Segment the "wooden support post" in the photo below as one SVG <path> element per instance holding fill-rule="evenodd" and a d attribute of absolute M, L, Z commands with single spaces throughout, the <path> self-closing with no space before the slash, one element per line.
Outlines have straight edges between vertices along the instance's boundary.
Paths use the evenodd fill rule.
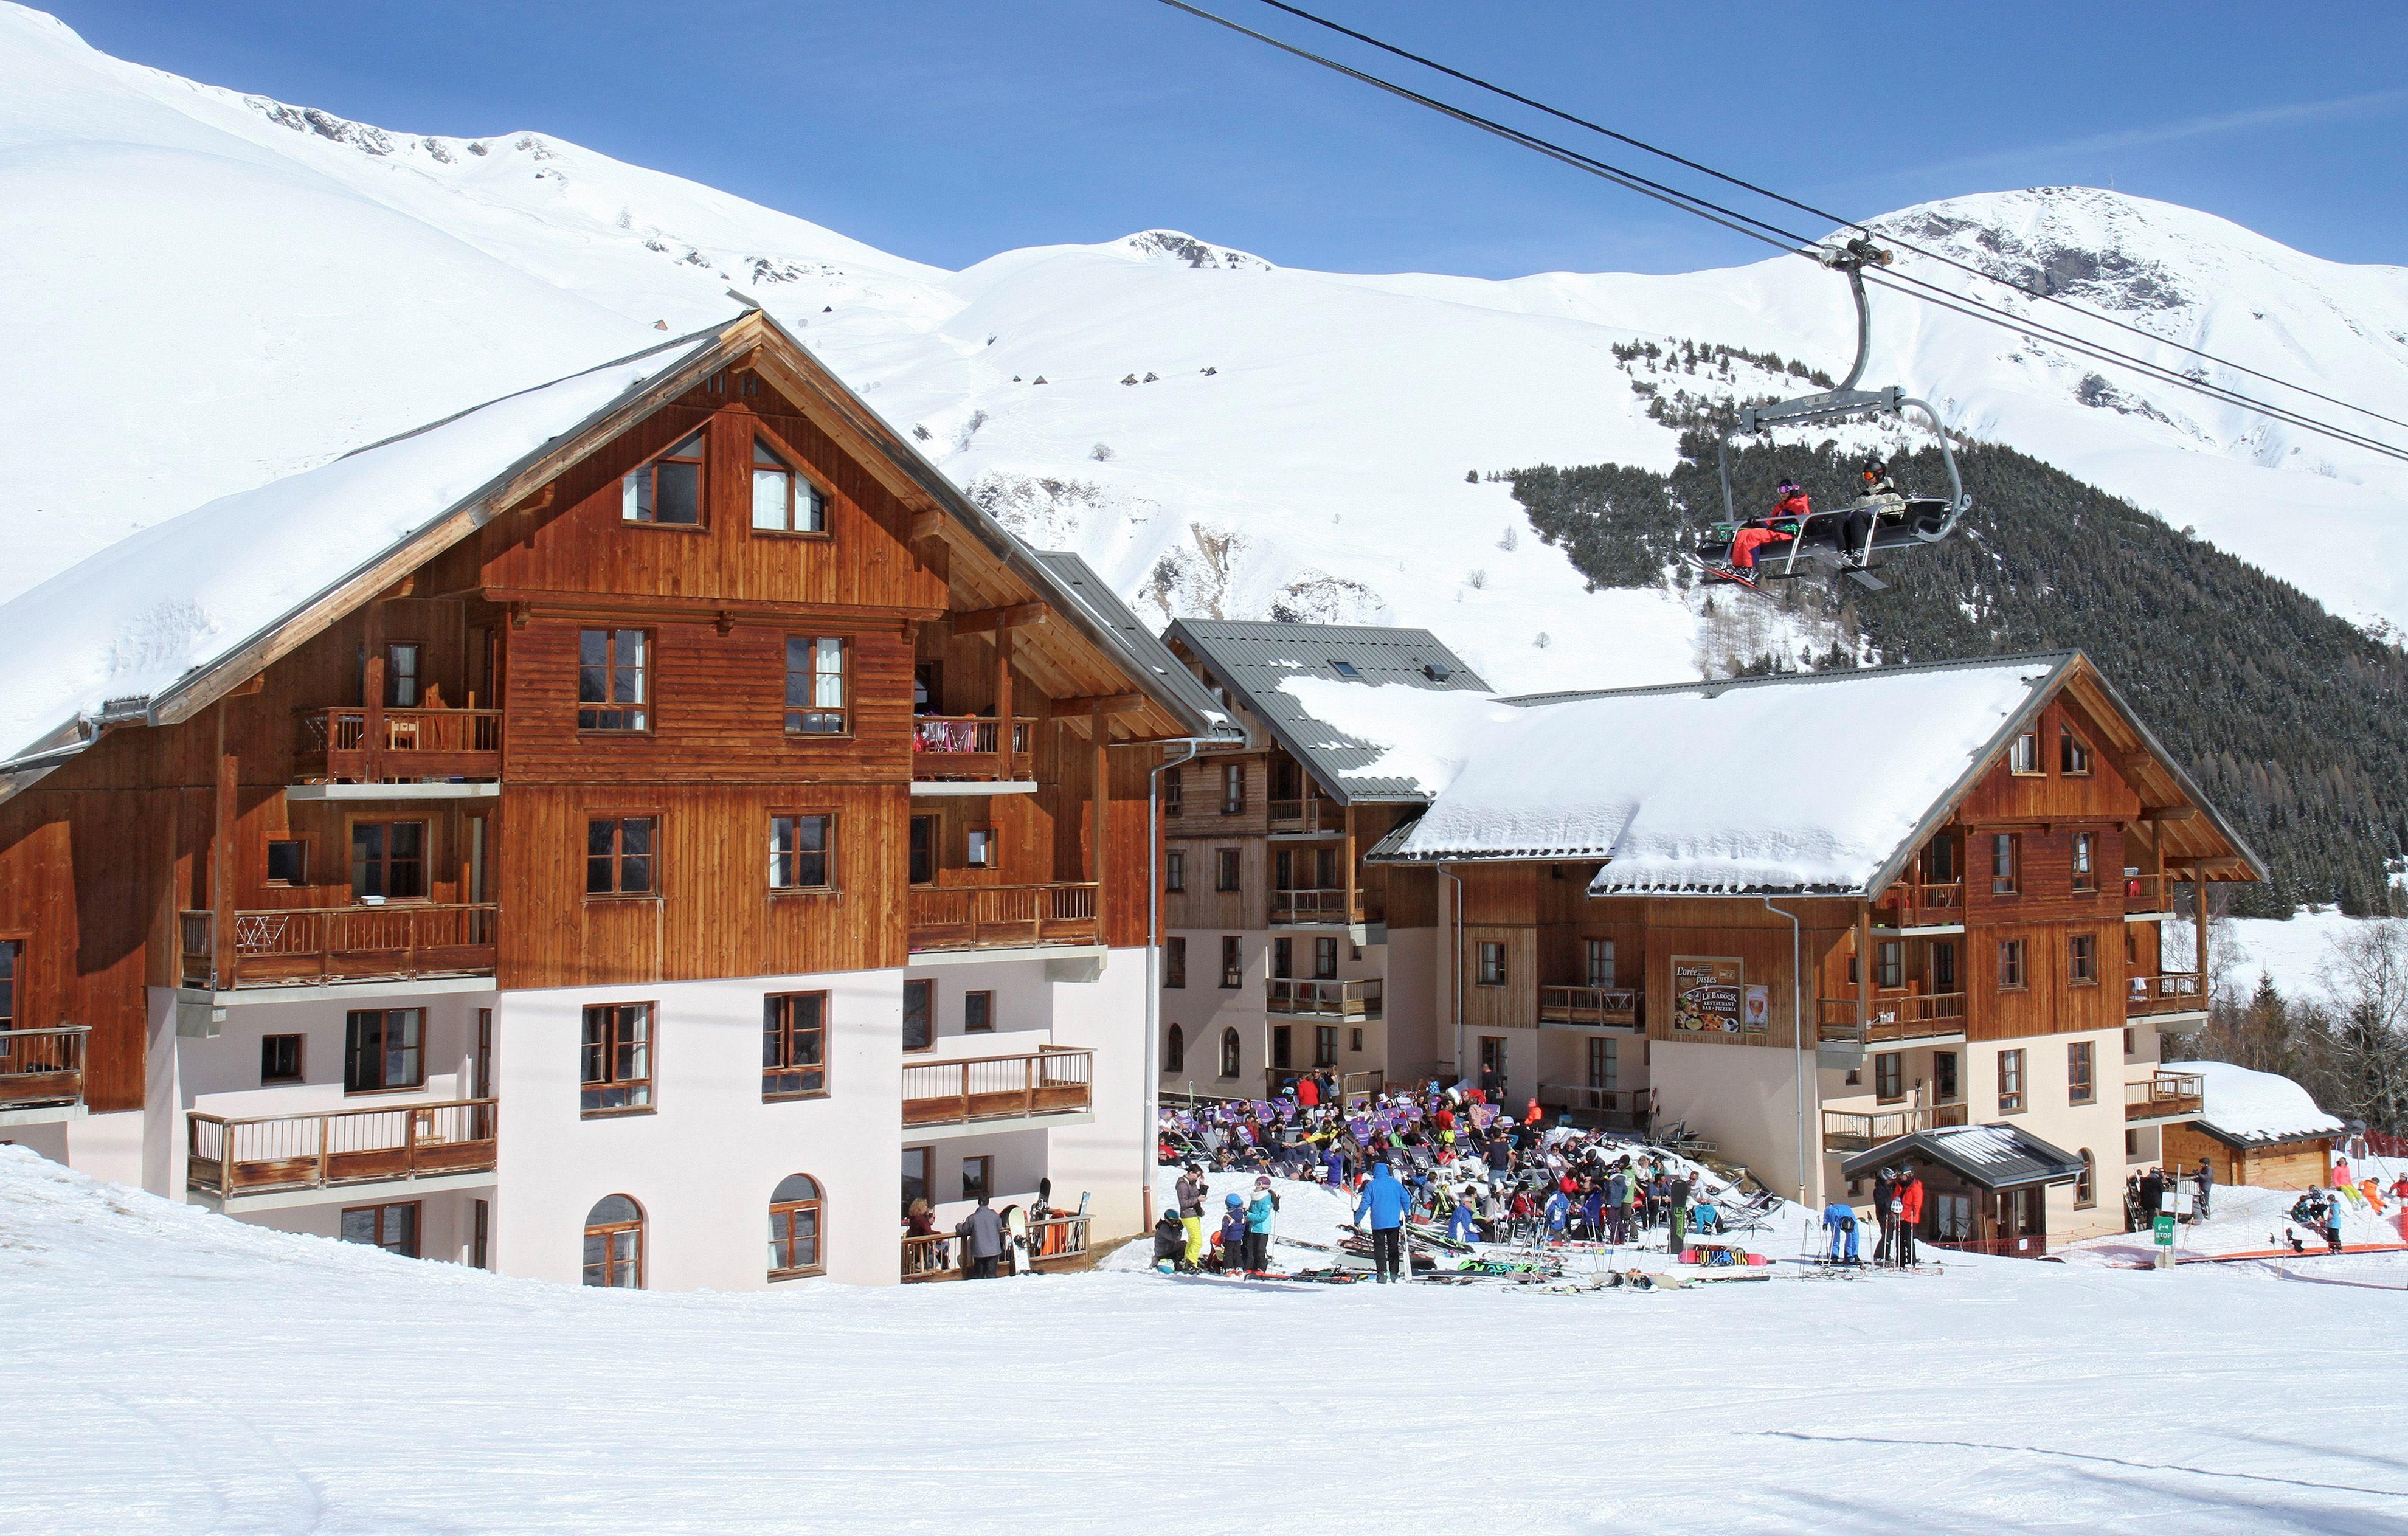
<path fill-rule="evenodd" d="M 1012 668 L 1013 633 L 1008 626 L 996 629 L 996 743 L 999 764 L 998 779 L 1009 780 L 1014 775 L 1012 749 L 1014 697 Z"/>
<path fill-rule="evenodd" d="M 1874 962 L 1871 947 L 1870 901 L 1867 900 L 1860 908 L 1856 926 L 1858 1026 L 1860 1042 L 1869 1043 Z"/>
<path fill-rule="evenodd" d="M 227 741 L 226 703 L 221 700 L 214 709 L 213 799 L 213 826 L 210 845 L 208 883 L 212 944 L 211 986 L 222 990 L 235 985 L 236 960 L 234 892 L 235 862 L 231 849 L 239 812 L 237 761 Z"/>
<path fill-rule="evenodd" d="M 2205 1006 L 2208 994 L 2209 936 L 2208 883 L 2202 867 L 2195 866 L 2192 871 L 2192 884 L 2196 950 L 2196 969 L 2201 1007 Z"/>
<path fill-rule="evenodd" d="M 1110 743 L 1111 716 L 1100 703 L 1089 713 L 1094 782 L 1093 796 L 1090 880 L 1095 883 L 1095 919 L 1098 943 L 1107 942 L 1107 838 L 1110 791 L 1108 751 Z"/>
<path fill-rule="evenodd" d="M 366 782 L 380 782 L 383 777 L 386 723 L 384 717 L 385 673 L 384 603 L 380 595 L 366 605 L 363 685 L 364 726 L 362 747 L 362 780 Z"/>

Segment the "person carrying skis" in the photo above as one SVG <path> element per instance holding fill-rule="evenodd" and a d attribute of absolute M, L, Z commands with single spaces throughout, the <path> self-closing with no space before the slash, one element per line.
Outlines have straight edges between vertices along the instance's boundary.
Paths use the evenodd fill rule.
<path fill-rule="evenodd" d="M 1191 1268 L 1200 1260 L 1205 1243 L 1203 1223 L 1205 1200 L 1209 1192 L 1208 1183 L 1199 1165 L 1190 1162 L 1176 1184 L 1177 1215 L 1182 1226 L 1186 1238 L 1184 1259 Z"/>
<path fill-rule="evenodd" d="M 1829 1263 L 1854 1266 L 1858 1263 L 1856 1216 L 1852 1207 L 1842 1201 L 1834 1200 L 1824 1209 L 1823 1221 L 1827 1228 Z"/>
<path fill-rule="evenodd" d="M 1369 1181 L 1364 1185 L 1354 1212 L 1355 1224 L 1370 1232 L 1377 1282 L 1384 1285 L 1402 1277 L 1402 1230 L 1411 1199 L 1406 1189 L 1395 1177 L 1387 1162 L 1375 1164 Z"/>
<path fill-rule="evenodd" d="M 1257 1177 L 1254 1197 L 1246 1208 L 1246 1259 L 1248 1270 L 1258 1277 L 1268 1272 L 1270 1268 L 1270 1247 L 1274 1217 L 1279 1202 L 1268 1175 Z"/>

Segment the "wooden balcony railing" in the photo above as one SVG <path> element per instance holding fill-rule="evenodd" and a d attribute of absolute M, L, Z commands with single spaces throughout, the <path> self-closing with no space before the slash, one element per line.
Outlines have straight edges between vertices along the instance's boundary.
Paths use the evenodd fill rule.
<path fill-rule="evenodd" d="M 1268 830 L 1273 833 L 1342 833 L 1344 825 L 1344 809 L 1332 801 L 1316 797 L 1297 798 L 1274 798 L 1268 803 Z"/>
<path fill-rule="evenodd" d="M 1351 925 L 1380 922 L 1383 914 L 1377 902 L 1368 901 L 1363 891 L 1338 889 L 1274 889 L 1271 893 L 1270 923 L 1284 925 Z"/>
<path fill-rule="evenodd" d="M 78 1025 L 32 1028 L 0 1029 L 0 1110 L 79 1105 L 82 1101 L 85 1060 L 90 1026 Z"/>
<path fill-rule="evenodd" d="M 1902 881 L 1890 886 L 1870 913 L 1874 927 L 1924 927 L 1963 924 L 1966 916 L 1965 886 L 1962 882 L 1914 883 Z"/>
<path fill-rule="evenodd" d="M 1823 1140 L 1828 1150 L 1860 1151 L 1918 1131 L 1970 1125 L 1969 1106 L 1962 1102 L 1877 1110 L 1870 1113 L 1823 1110 Z"/>
<path fill-rule="evenodd" d="M 1289 1087 L 1307 1073 L 1329 1070 L 1335 1073 L 1341 1101 L 1349 1103 L 1383 1093 L 1386 1085 L 1383 1071 L 1369 1069 L 1337 1073 L 1334 1068 L 1294 1069 L 1274 1067 L 1266 1069 L 1266 1099 L 1276 1100 Z"/>
<path fill-rule="evenodd" d="M 2128 976 L 2127 1017 L 2201 1012 L 2208 1006 L 2197 972 L 2166 972 Z"/>
<path fill-rule="evenodd" d="M 2182 1119 L 2195 1117 L 2203 1112 L 2204 1077 L 2199 1074 L 2159 1073 L 2145 1081 L 2126 1084 L 2126 1114 L 2128 1122 Z"/>
<path fill-rule="evenodd" d="M 907 1062 L 903 1069 L 901 1124 L 908 1128 L 1085 1112 L 1091 1108 L 1093 1051 L 1046 1049 L 1037 1054 L 929 1062 Z"/>
<path fill-rule="evenodd" d="M 1031 747 L 1037 720 L 1018 717 L 1012 723 L 1010 756 L 1000 752 L 1001 724 L 994 717 L 920 715 L 913 720 L 913 778 L 920 780 L 1006 780 L 1021 778 L 1033 771 Z"/>
<path fill-rule="evenodd" d="M 912 888 L 909 896 L 909 946 L 913 952 L 1053 945 L 1083 945 L 1100 942 L 1096 885 L 1092 883 L 1057 883 L 1041 884 Z"/>
<path fill-rule="evenodd" d="M 1088 1252 L 1090 1217 L 1077 1213 L 1034 1219 L 1029 1223 L 1026 1260 L 1031 1269 L 1041 1270 L 1082 1256 Z M 950 1233 L 901 1237 L 901 1278 L 905 1283 L 960 1279 L 964 1256 L 962 1242 Z M 1007 1254 L 998 1268 L 998 1273 L 1012 1273 L 1018 1256 Z"/>
<path fill-rule="evenodd" d="M 2164 873 L 2128 874 L 2120 878 L 2124 892 L 2124 905 L 2128 913 L 2172 912 L 2175 887 L 2182 883 Z"/>
<path fill-rule="evenodd" d="M 1961 993 L 1879 995 L 1868 1002 L 1856 998 L 1819 998 L 1818 1040 L 1825 1042 L 1876 1045 L 1899 1043 L 1914 1040 L 1963 1034 L 1965 1027 L 1965 995 Z"/>
<path fill-rule="evenodd" d="M 496 1164 L 498 1102 L 494 1098 L 261 1117 L 229 1118 L 196 1113 L 188 1113 L 188 1188 L 224 1199 L 245 1195 L 401 1182 L 437 1176 L 493 1171 Z"/>
<path fill-rule="evenodd" d="M 498 913 L 495 904 L 410 903 L 236 912 L 230 914 L 189 910 L 179 914 L 183 985 L 219 989 L 491 974 L 494 970 Z M 220 974 L 216 940 L 218 921 L 230 916 L 233 931 L 228 974 Z"/>
<path fill-rule="evenodd" d="M 303 712 L 299 719 L 300 735 L 298 770 L 303 778 L 358 782 L 460 779 L 496 779 L 501 772 L 502 711 L 486 709 L 389 709 L 372 711 L 365 707 L 341 707 Z"/>
<path fill-rule="evenodd" d="M 1539 990 L 1539 1018 L 1541 1023 L 1575 1025 L 1600 1027 L 1639 1027 L 1642 1021 L 1642 993 L 1637 988 L 1541 985 Z"/>
<path fill-rule="evenodd" d="M 1383 989 L 1381 978 L 1350 981 L 1275 979 L 1267 982 L 1265 1012 L 1283 1015 L 1354 1019 L 1375 1019 L 1383 1016 Z"/>
<path fill-rule="evenodd" d="M 1536 1095 L 1542 1106 L 1565 1111 L 1604 1129 L 1642 1129 L 1650 1093 L 1645 1088 L 1623 1089 L 1541 1082 Z"/>

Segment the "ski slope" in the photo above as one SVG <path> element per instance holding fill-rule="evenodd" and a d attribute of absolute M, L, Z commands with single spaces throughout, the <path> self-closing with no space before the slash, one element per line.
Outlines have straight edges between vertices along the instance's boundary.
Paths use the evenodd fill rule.
<path fill-rule="evenodd" d="M 1800 385 L 1747 365 L 1687 374 L 1615 357 L 1614 346 L 1693 339 L 1844 370 L 1853 319 L 1839 280 L 1794 259 L 1674 277 L 1555 273 L 1501 282 L 1426 275 L 1364 277 L 1291 269 L 1174 232 L 1004 252 L 955 273 L 879 251 L 817 224 L 523 129 L 471 136 L 381 129 L 110 60 L 39 12 L 0 4 L 0 191 L 15 237 L 0 246 L 0 350 L 22 365 L 0 374 L 0 432 L 47 451 L 18 456 L 0 503 L 12 557 L 0 567 L 0 631 L 8 599 L 143 526 L 442 415 L 711 323 L 745 301 L 763 303 L 971 492 L 1039 546 L 1076 548 L 1146 612 L 1427 624 L 1503 691 L 1681 680 L 1699 670 L 1698 600 L 1660 589 L 1596 593 L 1531 534 L 1505 486 L 1466 475 L 1545 462 L 1671 464 L 1676 441 L 1635 390 L 1793 394 Z M 1941 312 L 1885 300 L 1877 311 L 1875 378 L 1913 385 L 1972 435 L 2005 441 L 2134 499 L 2300 585 L 2353 619 L 2408 626 L 2408 569 L 2335 556 L 2386 531 L 2408 484 L 2408 469 L 2123 377 Z M 2151 330 L 2376 403 L 2408 395 L 2408 270 L 2327 264 L 2200 213 L 2090 190 L 2047 189 L 1967 197 L 1892 214 L 1885 226 L 2100 305 Z"/>
<path fill-rule="evenodd" d="M 2382 1437 L 2407 1358 L 2392 1294 L 2195 1265 L 2172 1273 L 1971 1259 L 1938 1274 L 1558 1297 L 1427 1286 L 1288 1287 L 1111 1272 L 869 1291 L 819 1284 L 757 1295 L 604 1293 L 509 1280 L 242 1225 L 89 1179 L 0 1146 L 0 1412 L 11 1428 L 6 1529 L 60 1536 L 165 1532 L 934 1531 L 1383 1533 L 1424 1526 L 1537 1532 L 2028 1531 L 2379 1531 L 2408 1522 L 2408 1468 Z"/>

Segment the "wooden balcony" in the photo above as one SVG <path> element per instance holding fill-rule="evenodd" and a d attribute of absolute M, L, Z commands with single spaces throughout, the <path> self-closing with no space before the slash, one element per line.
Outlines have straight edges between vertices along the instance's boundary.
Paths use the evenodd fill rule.
<path fill-rule="evenodd" d="M 1097 886 L 1092 883 L 1058 883 L 1040 884 L 912 888 L 909 896 L 909 948 L 912 953 L 1063 945 L 1093 945 L 1102 942 L 1097 908 Z"/>
<path fill-rule="evenodd" d="M 1088 1251 L 1090 1216 L 1066 1214 L 1029 1222 L 1026 1267 L 1039 1271 L 1068 1266 L 1082 1258 Z M 901 1279 L 906 1283 L 961 1279 L 964 1243 L 949 1233 L 920 1237 L 901 1237 Z M 1015 1273 L 1016 1256 L 1007 1254 L 998 1266 L 998 1274 Z"/>
<path fill-rule="evenodd" d="M 1899 1045 L 1917 1041 L 1963 1038 L 1966 1026 L 1966 998 L 1963 993 L 1934 994 L 1881 994 L 1865 1002 L 1856 998 L 1819 998 L 1817 1038 L 1824 1043 L 1873 1047 Z"/>
<path fill-rule="evenodd" d="M 1345 824 L 1345 810 L 1334 802 L 1318 797 L 1273 799 L 1268 803 L 1268 831 L 1275 835 L 1342 835 Z"/>
<path fill-rule="evenodd" d="M 2204 1012 L 2208 1004 L 2197 972 L 2167 972 L 2128 975 L 2127 1018 L 2142 1018 L 2170 1014 Z"/>
<path fill-rule="evenodd" d="M 0 1029 L 0 1112 L 79 1108 L 82 1104 L 85 1061 L 90 1029 L 89 1026 L 62 1026 L 37 1028 Z"/>
<path fill-rule="evenodd" d="M 1010 753 L 1003 753 L 1000 723 L 993 717 L 922 715 L 913 718 L 912 778 L 916 781 L 1026 781 L 1034 776 L 1033 743 L 1039 721 L 1017 717 L 1011 724 Z"/>
<path fill-rule="evenodd" d="M 1352 981 L 1273 979 L 1267 982 L 1265 1008 L 1269 1014 L 1352 1020 L 1375 1019 L 1383 1017 L 1383 980 L 1376 978 Z"/>
<path fill-rule="evenodd" d="M 1603 1028 L 1639 1028 L 1643 1025 L 1642 992 L 1637 988 L 1541 985 L 1539 990 L 1539 1019 L 1540 1023 Z"/>
<path fill-rule="evenodd" d="M 190 909 L 180 913 L 181 977 L 184 986 L 217 989 L 493 975 L 499 909 L 494 904 L 396 903 L 222 913 Z M 218 940 L 221 918 L 231 921 L 231 942 L 221 955 Z"/>
<path fill-rule="evenodd" d="M 498 1105 L 494 1098 L 261 1117 L 229 1118 L 196 1113 L 188 1113 L 188 1188 L 224 1202 L 251 1196 L 407 1183 L 429 1178 L 490 1173 L 495 1169 Z"/>
<path fill-rule="evenodd" d="M 907 1061 L 903 1069 L 901 1125 L 908 1129 L 1086 1113 L 1092 1108 L 1093 1051 L 1046 1049 L 1037 1054 L 938 1061 Z"/>
<path fill-rule="evenodd" d="M 1378 903 L 1368 901 L 1362 890 L 1328 889 L 1273 889 L 1271 896 L 1269 921 L 1272 925 L 1349 926 L 1383 921 L 1383 913 Z"/>
<path fill-rule="evenodd" d="M 1870 1113 L 1823 1110 L 1823 1141 L 1827 1150 L 1838 1152 L 1863 1151 L 1914 1132 L 1970 1125 L 1969 1106 L 1962 1102 L 1877 1110 Z"/>
<path fill-rule="evenodd" d="M 2141 918 L 2173 912 L 2174 889 L 2181 883 L 2163 873 L 2123 875 L 2124 903 L 2128 918 Z"/>
<path fill-rule="evenodd" d="M 1606 1088 L 1541 1082 L 1536 1094 L 1541 1106 L 1570 1113 L 1580 1123 L 1596 1128 L 1644 1131 L 1650 1091 L 1644 1087 L 1629 1089 Z"/>
<path fill-rule="evenodd" d="M 363 783 L 454 780 L 496 780 L 501 776 L 502 711 L 484 709 L 378 709 L 345 707 L 302 712 L 299 718 L 300 739 L 296 770 L 303 780 Z"/>
<path fill-rule="evenodd" d="M 1966 888 L 1962 882 L 1916 883 L 1901 881 L 1890 886 L 1871 911 L 1871 925 L 1877 929 L 1899 929 L 1961 926 L 1966 922 Z"/>
<path fill-rule="evenodd" d="M 2203 1111 L 2204 1077 L 2199 1074 L 2157 1072 L 2146 1081 L 2127 1084 L 2125 1105 L 2128 1125 L 2168 1123 L 2197 1118 Z"/>
<path fill-rule="evenodd" d="M 1341 1101 L 1351 1103 L 1361 1098 L 1376 1096 L 1386 1089 L 1384 1073 L 1375 1069 L 1339 1073 L 1333 1067 L 1300 1069 L 1273 1067 L 1266 1069 L 1266 1100 L 1277 1100 L 1285 1090 L 1309 1072 L 1331 1071 L 1336 1078 Z"/>

